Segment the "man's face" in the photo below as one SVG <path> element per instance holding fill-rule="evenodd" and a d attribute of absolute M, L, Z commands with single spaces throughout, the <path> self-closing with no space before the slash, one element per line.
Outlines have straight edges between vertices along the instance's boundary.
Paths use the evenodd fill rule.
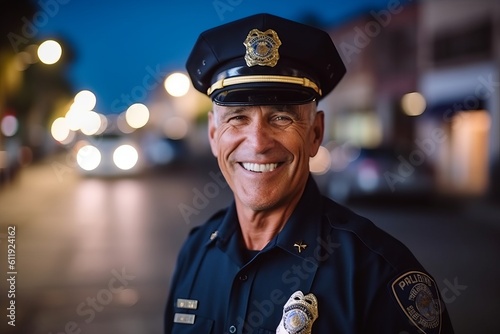
<path fill-rule="evenodd" d="M 324 126 L 323 112 L 316 112 L 316 102 L 301 105 L 269 106 L 224 106 L 214 105 L 214 110 L 209 115 L 209 136 L 212 152 L 217 157 L 220 168 L 232 190 L 238 203 L 255 211 L 271 210 L 289 202 L 298 199 L 301 195 L 309 174 L 309 158 L 315 155 L 322 141 Z"/>

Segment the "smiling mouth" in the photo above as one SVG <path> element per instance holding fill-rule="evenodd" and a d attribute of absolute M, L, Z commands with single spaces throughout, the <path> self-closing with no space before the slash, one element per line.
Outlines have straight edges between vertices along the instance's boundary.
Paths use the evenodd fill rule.
<path fill-rule="evenodd" d="M 244 168 L 244 169 L 252 172 L 261 173 L 269 172 L 273 171 L 277 168 L 279 164 L 277 163 L 260 164 L 256 163 L 243 162 L 239 164 Z"/>

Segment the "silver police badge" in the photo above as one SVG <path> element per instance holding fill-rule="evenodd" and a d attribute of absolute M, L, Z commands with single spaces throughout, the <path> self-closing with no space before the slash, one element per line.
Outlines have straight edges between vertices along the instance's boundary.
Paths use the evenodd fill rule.
<path fill-rule="evenodd" d="M 291 296 L 284 306 L 282 319 L 276 330 L 276 334 L 310 334 L 314 322 L 318 317 L 318 305 L 317 298 L 311 293 L 305 295 L 300 291 L 296 291 Z"/>
<path fill-rule="evenodd" d="M 248 67 L 256 65 L 273 67 L 277 64 L 279 57 L 278 49 L 281 43 L 277 33 L 273 30 L 269 29 L 264 32 L 257 29 L 253 29 L 248 34 L 246 39 L 243 44 L 246 48 L 245 60 Z"/>
<path fill-rule="evenodd" d="M 399 305 L 412 323 L 423 333 L 439 333 L 441 326 L 441 317 L 442 311 L 437 286 L 433 279 L 425 273 L 417 271 L 410 271 L 395 279 L 392 285 L 392 291 Z"/>

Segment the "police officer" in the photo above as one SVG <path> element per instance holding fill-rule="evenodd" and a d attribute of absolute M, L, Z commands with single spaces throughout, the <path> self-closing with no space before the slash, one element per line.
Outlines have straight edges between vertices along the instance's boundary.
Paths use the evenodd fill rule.
<path fill-rule="evenodd" d="M 453 333 L 451 323 L 435 282 L 405 246 L 378 228 L 370 221 L 321 195 L 309 172 L 309 159 L 316 154 L 323 138 L 325 114 L 317 109 L 317 102 L 331 92 L 345 74 L 345 67 L 328 34 L 321 30 L 268 14 L 258 14 L 205 31 L 200 35 L 187 62 L 187 69 L 195 88 L 213 99 L 213 109 L 209 114 L 209 141 L 220 168 L 234 195 L 234 202 L 201 226 L 192 230 L 179 255 L 165 314 L 165 333 L 298 333 Z"/>

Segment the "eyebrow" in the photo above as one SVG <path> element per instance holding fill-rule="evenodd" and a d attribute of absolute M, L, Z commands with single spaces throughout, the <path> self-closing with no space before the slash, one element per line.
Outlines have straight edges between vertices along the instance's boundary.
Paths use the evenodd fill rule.
<path fill-rule="evenodd" d="M 284 112 L 297 113 L 297 108 L 294 107 L 296 106 L 283 104 L 284 105 L 271 105 L 267 106 L 275 111 Z M 229 107 L 227 110 L 228 113 L 240 113 L 245 111 L 253 107 L 254 106 L 236 106 L 232 107 Z"/>
<path fill-rule="evenodd" d="M 221 116 L 222 118 L 226 118 L 233 115 L 237 115 L 247 111 L 249 108 L 246 106 L 240 106 L 236 107 L 232 107 L 224 110 L 221 110 Z"/>
<path fill-rule="evenodd" d="M 300 114 L 298 113 L 299 108 L 297 108 L 293 105 L 288 105 L 285 104 L 281 105 L 272 105 L 266 106 L 271 109 L 272 112 L 282 112 L 287 113 L 291 115 L 295 118 L 299 118 Z M 241 114 L 246 112 L 254 106 L 233 106 L 235 107 L 230 107 L 224 110 L 221 114 L 221 119 L 226 119 L 232 116 Z"/>
<path fill-rule="evenodd" d="M 275 111 L 287 113 L 291 115 L 295 118 L 299 118 L 300 115 L 298 110 L 300 109 L 298 108 L 293 105 L 276 105 L 272 108 L 276 110 Z"/>

